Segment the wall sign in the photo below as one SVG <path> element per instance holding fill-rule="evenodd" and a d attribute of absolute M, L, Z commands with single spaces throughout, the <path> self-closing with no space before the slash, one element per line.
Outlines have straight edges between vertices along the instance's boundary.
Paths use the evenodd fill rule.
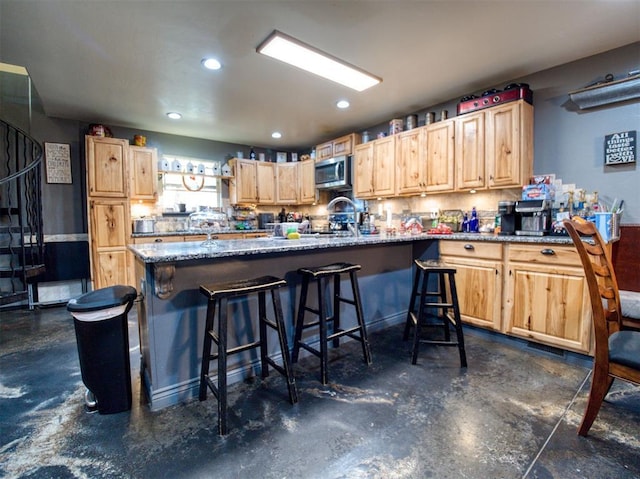
<path fill-rule="evenodd" d="M 70 148 L 70 144 L 49 143 L 45 143 L 46 183 L 71 184 L 72 182 L 71 167 Z"/>
<path fill-rule="evenodd" d="M 604 146 L 605 160 L 605 165 L 610 165 L 627 164 L 636 162 L 637 142 L 636 131 L 628 131 L 611 134 L 605 136 Z"/>

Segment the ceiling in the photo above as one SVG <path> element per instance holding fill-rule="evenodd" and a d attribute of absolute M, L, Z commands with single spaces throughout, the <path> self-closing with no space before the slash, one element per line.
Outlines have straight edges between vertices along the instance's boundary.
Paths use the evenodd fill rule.
<path fill-rule="evenodd" d="M 377 124 L 561 64 L 629 44 L 640 40 L 640 0 L 503 0 L 293 0 L 281 1 L 259 0 L 108 0 L 0 0 L 0 61 L 26 67 L 49 116 L 270 148 L 297 149 Z M 360 93 L 255 53 L 257 47 L 275 28 L 383 78 L 383 83 Z M 224 67 L 215 73 L 201 68 L 201 58 L 211 55 L 218 57 Z M 346 111 L 334 107 L 338 99 L 348 99 L 352 106 Z M 184 117 L 177 122 L 166 117 L 168 111 L 179 111 Z M 284 134 L 280 140 L 270 138 L 275 129 Z"/>

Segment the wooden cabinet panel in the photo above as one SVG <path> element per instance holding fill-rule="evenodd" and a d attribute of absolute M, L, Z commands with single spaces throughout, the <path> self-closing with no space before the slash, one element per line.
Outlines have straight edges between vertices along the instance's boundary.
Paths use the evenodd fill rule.
<path fill-rule="evenodd" d="M 85 140 L 87 167 L 87 187 L 88 195 L 92 197 L 116 197 L 123 198 L 128 196 L 128 185 L 129 181 L 128 168 L 128 141 L 120 139 L 97 137 L 86 135 Z"/>
<path fill-rule="evenodd" d="M 355 146 L 361 142 L 361 135 L 352 132 L 351 134 L 320 144 L 316 146 L 316 161 L 321 161 L 338 156 L 353 155 Z"/>
<path fill-rule="evenodd" d="M 373 196 L 391 196 L 395 194 L 395 135 L 374 141 L 374 187 Z"/>
<path fill-rule="evenodd" d="M 502 331 L 502 297 L 503 265 L 501 261 L 470 259 L 443 255 L 442 259 L 456 268 L 456 286 L 459 305 L 463 321 L 478 326 L 498 331 Z"/>
<path fill-rule="evenodd" d="M 485 187 L 485 141 L 484 112 L 478 112 L 457 117 L 455 121 L 455 141 L 456 189 L 463 190 Z"/>
<path fill-rule="evenodd" d="M 316 146 L 316 161 L 322 161 L 333 157 L 333 142 L 327 142 Z"/>
<path fill-rule="evenodd" d="M 572 246 L 552 246 L 510 245 L 508 256 L 508 275 L 506 283 L 507 289 L 505 307 L 506 332 L 511 334 L 565 349 L 588 353 L 591 347 L 591 312 L 587 287 L 583 270 L 577 258 L 577 254 Z M 543 252 L 550 249 L 553 254 Z"/>
<path fill-rule="evenodd" d="M 360 145 L 358 145 L 355 150 L 353 170 L 354 174 L 353 183 L 353 189 L 354 197 L 359 198 L 364 198 L 371 197 L 374 187 L 374 141 Z"/>
<path fill-rule="evenodd" d="M 502 244 L 476 241 L 439 241 L 439 247 L 441 258 L 456 269 L 456 287 L 461 314 L 463 321 L 478 326 L 502 332 L 503 258 L 503 249 Z"/>
<path fill-rule="evenodd" d="M 506 188 L 522 186 L 527 183 L 528 179 L 533 173 L 533 107 L 523 100 L 519 100 L 455 118 L 455 139 L 456 189 L 461 190 L 488 188 Z"/>
<path fill-rule="evenodd" d="M 157 152 L 155 148 L 147 148 L 145 147 L 129 146 L 130 158 L 131 184 L 131 199 L 155 200 L 157 195 Z"/>
<path fill-rule="evenodd" d="M 92 200 L 90 203 L 90 214 L 92 234 L 92 242 L 96 248 L 100 248 L 121 247 L 126 246 L 130 230 L 128 226 L 129 219 L 128 202 L 113 200 Z"/>
<path fill-rule="evenodd" d="M 397 193 L 401 195 L 404 194 L 416 194 L 425 190 L 426 186 L 426 174 L 427 165 L 426 161 L 425 128 L 421 127 L 398 134 L 396 141 L 396 166 L 398 171 L 397 180 Z"/>
<path fill-rule="evenodd" d="M 424 162 L 426 166 L 426 191 L 431 192 L 446 192 L 454 190 L 454 167 L 455 163 L 454 148 L 454 120 L 448 120 L 429 125 L 424 130 L 425 137 L 426 155 Z"/>
<path fill-rule="evenodd" d="M 299 164 L 299 172 L 298 176 L 299 184 L 299 195 L 298 202 L 301 204 L 313 204 L 316 200 L 315 175 L 315 164 L 311 161 L 304 161 Z"/>
<path fill-rule="evenodd" d="M 115 285 L 127 285 L 131 283 L 131 279 L 129 276 L 129 258 L 127 250 L 117 249 L 119 250 L 107 250 L 97 251 L 94 255 L 94 275 L 92 279 L 94 284 L 94 289 L 98 289 Z"/>
<path fill-rule="evenodd" d="M 256 171 L 257 202 L 261 204 L 274 204 L 276 197 L 276 175 L 275 177 L 276 164 L 265 162 L 255 162 L 254 160 Z"/>
<path fill-rule="evenodd" d="M 233 169 L 234 178 L 230 180 L 229 185 L 230 202 L 233 204 L 252 203 L 257 203 L 257 173 L 256 164 L 258 163 L 253 160 L 234 159 L 229 160 L 229 164 Z"/>
<path fill-rule="evenodd" d="M 354 160 L 354 182 L 353 189 L 355 197 L 363 199 L 390 196 L 395 195 L 395 136 L 391 136 L 356 146 Z"/>
<path fill-rule="evenodd" d="M 289 205 L 298 203 L 298 192 L 299 188 L 298 183 L 298 162 L 294 163 L 284 163 L 276 165 L 277 178 L 276 183 L 276 204 L 285 204 Z"/>

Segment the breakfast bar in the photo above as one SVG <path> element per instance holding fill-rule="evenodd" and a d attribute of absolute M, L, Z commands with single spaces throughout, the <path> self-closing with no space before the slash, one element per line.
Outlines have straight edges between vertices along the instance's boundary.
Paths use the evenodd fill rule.
<path fill-rule="evenodd" d="M 336 237 L 329 235 L 305 235 L 297 241 L 271 237 L 242 240 L 218 240 L 214 247 L 203 247 L 202 242 L 148 243 L 130 245 L 129 249 L 134 254 L 136 282 L 141 297 L 138 306 L 142 379 L 152 411 L 197 397 L 206 307 L 206 300 L 199 292 L 200 285 L 218 281 L 229 281 L 269 275 L 283 278 L 288 282 L 281 295 L 287 334 L 292 345 L 296 302 L 301 284 L 296 269 L 343 261 L 360 264 L 362 268 L 359 275 L 365 321 L 369 330 L 382 329 L 405 320 L 408 301 L 411 292 L 413 259 L 433 259 L 439 256 L 439 243 L 452 241 L 494 244 L 510 243 L 566 247 L 572 242 L 568 238 L 500 237 L 495 235 L 465 234 L 437 235 L 380 235 L 350 237 Z M 248 353 L 238 355 L 229 366 L 229 383 L 254 375 L 260 358 Z M 229 334 L 240 341 L 256 336 L 255 326 L 241 319 L 250 313 L 239 306 L 232 312 L 237 319 Z M 498 298 L 489 298 L 490 303 L 499 303 Z"/>

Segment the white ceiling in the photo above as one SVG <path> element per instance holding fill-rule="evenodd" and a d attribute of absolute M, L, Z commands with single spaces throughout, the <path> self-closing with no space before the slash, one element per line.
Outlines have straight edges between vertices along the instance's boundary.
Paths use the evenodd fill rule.
<path fill-rule="evenodd" d="M 0 0 L 0 61 L 27 67 L 49 116 L 264 147 L 303 148 L 350 131 L 355 131 L 536 72 L 640 40 L 640 0 L 287 0 L 199 0 Z M 383 78 L 383 83 L 360 94 L 256 53 L 255 49 L 275 28 Z M 202 57 L 216 55 L 224 65 L 219 72 L 205 71 L 200 64 Z M 337 99 L 349 99 L 352 106 L 345 112 L 334 107 Z M 184 119 L 175 122 L 164 115 L 169 111 L 180 111 Z M 284 134 L 281 140 L 273 140 L 270 135 L 276 129 Z"/>

